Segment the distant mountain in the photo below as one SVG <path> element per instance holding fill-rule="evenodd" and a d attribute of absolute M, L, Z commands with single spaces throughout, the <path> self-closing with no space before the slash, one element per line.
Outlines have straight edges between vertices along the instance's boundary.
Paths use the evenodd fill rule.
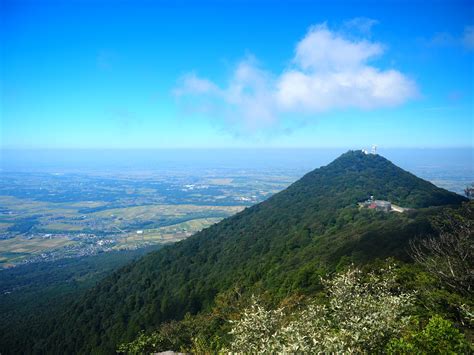
<path fill-rule="evenodd" d="M 132 340 L 139 331 L 153 329 L 166 320 L 182 318 L 187 312 L 194 313 L 210 308 L 216 295 L 238 284 L 248 289 L 263 289 L 278 299 L 297 291 L 309 294 L 320 289 L 319 275 L 350 262 L 363 263 L 378 258 L 392 257 L 407 260 L 406 248 L 409 238 L 433 232 L 428 218 L 440 209 L 434 206 L 458 205 L 466 198 L 444 190 L 401 169 L 379 155 L 367 155 L 359 151 L 351 151 L 344 154 L 330 164 L 310 172 L 285 190 L 262 202 L 216 224 L 183 241 L 148 255 L 114 273 L 69 306 L 59 318 L 53 318 L 48 326 L 43 326 L 45 339 L 35 342 L 34 350 L 65 353 L 84 352 L 114 353 L 118 343 Z M 388 213 L 358 208 L 357 202 L 365 200 L 371 195 L 377 198 L 415 209 L 405 213 Z"/>

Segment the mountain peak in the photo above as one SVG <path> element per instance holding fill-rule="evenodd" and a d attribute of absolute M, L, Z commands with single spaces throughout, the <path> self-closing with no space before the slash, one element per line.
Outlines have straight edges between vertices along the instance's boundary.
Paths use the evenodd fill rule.
<path fill-rule="evenodd" d="M 368 153 L 359 150 L 346 152 L 326 166 L 313 170 L 293 185 L 300 186 L 308 184 L 307 188 L 313 190 L 313 194 L 319 198 L 331 200 L 341 208 L 372 196 L 377 199 L 386 200 L 396 203 L 404 207 L 416 208 L 455 204 L 461 203 L 466 198 L 438 187 L 400 168 L 381 155 Z"/>
<path fill-rule="evenodd" d="M 268 199 L 214 225 L 185 240 L 150 254 L 106 279 L 81 298 L 54 323 L 59 325 L 46 341 L 49 347 L 69 341 L 63 352 L 114 352 L 117 344 L 129 341 L 143 328 L 151 329 L 171 319 L 182 319 L 187 312 L 194 314 L 212 305 L 217 294 L 227 291 L 237 285 L 249 289 L 261 287 L 277 297 L 299 290 L 316 293 L 321 270 L 333 268 L 347 258 L 354 262 L 390 257 L 406 258 L 407 243 L 414 236 L 431 232 L 428 216 L 432 211 L 421 210 L 405 215 L 390 213 L 385 214 L 359 209 L 356 203 L 372 196 L 379 200 L 387 200 L 403 207 L 424 207 L 462 202 L 463 197 L 437 187 L 396 166 L 380 155 L 367 155 L 360 151 L 348 151 L 328 165 L 312 171 L 287 188 Z"/>
<path fill-rule="evenodd" d="M 352 165 L 357 164 L 364 162 L 370 162 L 374 163 L 378 162 L 381 163 L 383 162 L 389 164 L 395 165 L 381 155 L 363 151 L 364 150 L 350 150 L 344 153 L 328 165 L 348 164 Z"/>

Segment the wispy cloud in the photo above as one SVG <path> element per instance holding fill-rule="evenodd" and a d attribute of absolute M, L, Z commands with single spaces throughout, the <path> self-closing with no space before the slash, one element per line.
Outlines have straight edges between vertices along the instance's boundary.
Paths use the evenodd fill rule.
<path fill-rule="evenodd" d="M 463 33 L 455 35 L 447 32 L 439 32 L 434 35 L 429 41 L 428 39 L 428 45 L 433 46 L 441 47 L 452 46 L 462 46 L 469 50 L 474 50 L 474 26 L 465 26 Z"/>
<path fill-rule="evenodd" d="M 462 41 L 465 47 L 472 50 L 474 49 L 474 26 L 466 26 L 463 34 Z"/>
<path fill-rule="evenodd" d="M 355 31 L 364 36 L 365 36 L 369 37 L 372 33 L 372 28 L 379 23 L 379 21 L 374 19 L 363 17 L 357 17 L 344 22 L 343 25 L 344 30 L 351 32 Z"/>
<path fill-rule="evenodd" d="M 384 70 L 376 67 L 373 62 L 385 53 L 385 46 L 365 38 L 354 39 L 350 34 L 344 31 L 333 31 L 324 23 L 311 27 L 303 38 L 298 42 L 290 65 L 281 72 L 276 74 L 264 69 L 255 58 L 250 56 L 239 62 L 224 85 L 219 85 L 209 79 L 190 73 L 183 76 L 174 90 L 177 99 L 188 108 L 220 119 L 224 126 L 234 131 L 243 132 L 255 132 L 271 128 L 280 129 L 285 118 L 298 116 L 302 114 L 316 116 L 321 113 L 333 110 L 356 108 L 357 109 L 370 109 L 397 106 L 417 96 L 418 92 L 415 82 L 402 73 L 394 69 Z M 373 24 L 368 22 L 365 27 L 368 31 Z"/>
<path fill-rule="evenodd" d="M 451 34 L 446 32 L 438 32 L 428 41 L 429 45 L 434 46 L 449 46 L 456 45 L 460 43 L 459 39 L 455 37 Z"/>

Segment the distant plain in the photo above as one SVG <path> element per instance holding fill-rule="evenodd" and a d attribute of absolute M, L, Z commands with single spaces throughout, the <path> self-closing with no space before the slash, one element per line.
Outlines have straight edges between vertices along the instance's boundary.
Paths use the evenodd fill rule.
<path fill-rule="evenodd" d="M 128 250 L 179 241 L 280 191 L 309 171 L 326 164 L 346 149 L 276 149 L 256 150 L 245 149 L 241 150 L 199 150 L 103 152 L 86 151 L 52 152 L 2 151 L 0 193 L 0 267 L 9 267 L 25 263 L 57 260 L 62 258 L 79 257 L 117 250 Z M 443 188 L 462 194 L 465 187 L 474 182 L 473 149 L 386 149 L 379 152 L 405 169 Z"/>

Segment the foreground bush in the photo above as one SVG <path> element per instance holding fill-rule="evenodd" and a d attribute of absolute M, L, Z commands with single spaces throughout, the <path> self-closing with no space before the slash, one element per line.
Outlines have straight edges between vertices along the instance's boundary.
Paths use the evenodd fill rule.
<path fill-rule="evenodd" d="M 469 352 L 469 346 L 464 337 L 453 325 L 452 323 L 438 316 L 434 316 L 430 320 L 426 327 L 420 331 L 410 332 L 402 338 L 391 341 L 387 348 L 389 354 L 460 354 Z"/>
<path fill-rule="evenodd" d="M 325 288 L 325 294 L 317 294 L 309 300 L 301 296 L 289 297 L 282 302 L 280 308 L 270 309 L 262 299 L 243 297 L 240 292 L 219 296 L 211 312 L 192 316 L 188 314 L 182 321 L 165 323 L 156 331 L 150 334 L 142 334 L 132 342 L 119 346 L 118 353 L 151 353 L 170 350 L 192 353 L 340 353 L 441 354 L 469 353 L 469 347 L 463 335 L 448 321 L 439 316 L 432 316 L 425 328 L 420 328 L 414 292 L 403 292 L 396 281 L 401 269 L 386 267 L 375 272 L 364 273 L 355 267 L 337 275 L 332 279 L 321 281 Z"/>
<path fill-rule="evenodd" d="M 324 304 L 311 303 L 295 313 L 287 315 L 284 309 L 268 310 L 263 307 L 255 299 L 251 306 L 244 311 L 240 320 L 234 322 L 231 332 L 233 340 L 230 346 L 231 351 L 248 353 L 261 352 L 374 352 L 383 350 L 390 339 L 401 334 L 408 324 L 408 312 L 413 303 L 414 295 L 410 293 L 404 293 L 398 290 L 395 280 L 395 273 L 391 267 L 375 273 L 363 274 L 359 269 L 352 269 L 336 276 L 333 280 L 325 281 L 329 301 Z"/>

